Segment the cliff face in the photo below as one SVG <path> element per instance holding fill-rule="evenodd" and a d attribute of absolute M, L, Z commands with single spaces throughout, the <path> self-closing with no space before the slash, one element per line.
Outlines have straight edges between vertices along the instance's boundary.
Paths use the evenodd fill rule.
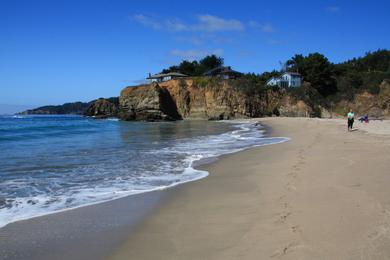
<path fill-rule="evenodd" d="M 280 115 L 286 117 L 310 117 L 313 113 L 313 112 L 312 108 L 307 105 L 307 104 L 300 100 L 297 101 L 286 95 L 287 96 L 284 96 L 280 105 L 278 109 Z"/>
<path fill-rule="evenodd" d="M 390 118 L 390 83 L 387 81 L 383 81 L 380 85 L 380 89 L 379 93 L 375 95 L 365 92 L 356 95 L 353 100 L 349 102 L 343 101 L 336 105 L 339 112 L 344 115 L 349 111 L 346 111 L 350 108 L 354 110 L 355 114 L 360 115 L 367 115 L 371 118 Z"/>
<path fill-rule="evenodd" d="M 245 97 L 224 82 L 220 84 L 208 85 L 200 87 L 195 84 L 193 80 L 189 79 L 187 80 L 176 80 L 160 83 L 160 86 L 168 91 L 177 108 L 177 112 L 185 119 L 221 119 L 240 118 L 250 116 L 245 106 Z"/>
<path fill-rule="evenodd" d="M 106 99 L 102 98 L 100 98 L 92 103 L 85 112 L 84 115 L 89 116 L 93 116 L 99 118 L 116 117 L 118 114 L 118 104 Z"/>
<path fill-rule="evenodd" d="M 267 115 L 298 116 L 309 116 L 311 111 L 303 102 L 299 103 L 291 99 L 287 99 L 283 98 L 284 94 L 270 90 L 261 97 L 254 97 L 246 95 L 240 91 L 236 90 L 228 81 L 221 81 L 201 86 L 192 79 L 182 79 L 178 80 L 172 80 L 165 82 L 126 88 L 122 90 L 119 101 L 120 105 L 119 118 L 126 120 L 166 120 L 189 119 L 231 119 L 238 118 L 259 117 Z"/>
<path fill-rule="evenodd" d="M 385 80 L 381 83 L 379 93 L 374 95 L 367 92 L 356 94 L 352 101 L 342 100 L 331 106 L 325 103 L 311 102 L 310 98 L 303 98 L 283 89 L 268 89 L 260 94 L 252 95 L 243 94 L 242 87 L 232 80 L 207 80 L 200 78 L 193 79 L 182 79 L 131 87 L 123 89 L 119 98 L 103 98 L 87 103 L 78 102 L 65 104 L 60 106 L 47 106 L 23 112 L 20 114 L 82 114 L 97 118 L 118 117 L 124 120 L 141 120 L 148 121 L 194 119 L 206 119 L 213 120 L 243 118 L 269 116 L 308 117 L 312 116 L 331 117 L 339 115 L 344 116 L 351 107 L 358 116 L 368 114 L 370 118 L 390 118 L 390 82 Z"/>
<path fill-rule="evenodd" d="M 119 100 L 120 108 L 119 117 L 124 120 L 144 120 L 148 121 L 161 120 L 175 120 L 182 119 L 181 115 L 178 113 L 176 105 L 167 89 L 162 87 L 157 84 L 153 84 L 149 85 L 145 85 L 136 87 L 129 87 L 122 90 Z"/>

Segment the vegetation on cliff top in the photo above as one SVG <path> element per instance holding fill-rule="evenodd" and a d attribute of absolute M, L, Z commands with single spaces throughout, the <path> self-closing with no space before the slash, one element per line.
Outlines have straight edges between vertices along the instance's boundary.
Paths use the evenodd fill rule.
<path fill-rule="evenodd" d="M 260 74 L 250 73 L 244 74 L 239 78 L 231 80 L 232 86 L 250 96 L 261 96 L 270 91 L 285 91 L 291 96 L 303 101 L 317 111 L 322 107 L 330 107 L 334 104 L 343 101 L 349 101 L 353 100 L 356 94 L 367 92 L 374 94 L 378 94 L 380 90 L 380 83 L 386 80 L 390 80 L 390 50 L 379 50 L 367 53 L 362 57 L 356 58 L 336 64 L 331 62 L 323 54 L 317 53 L 311 53 L 305 56 L 301 54 L 297 54 L 286 62 L 286 67 L 287 71 L 299 72 L 303 77 L 304 83 L 301 87 L 282 90 L 276 87 L 267 86 L 266 83 L 271 77 L 280 76 L 283 71 L 277 71 L 265 72 Z M 207 70 L 220 66 L 224 64 L 225 59 L 212 55 L 198 61 L 182 61 L 179 65 L 163 70 L 163 72 L 178 72 L 193 76 L 200 76 Z M 198 77 L 193 79 L 197 86 L 203 87 L 214 84 L 213 80 Z"/>
<path fill-rule="evenodd" d="M 186 75 L 193 76 L 201 76 L 207 71 L 217 67 L 222 66 L 224 63 L 224 59 L 215 55 L 209 55 L 204 58 L 197 61 L 196 60 L 192 61 L 183 60 L 179 65 L 175 65 L 168 68 L 167 69 L 163 69 L 161 73 L 178 72 Z"/>
<path fill-rule="evenodd" d="M 305 56 L 301 54 L 297 54 L 286 62 L 287 67 L 287 71 L 299 72 L 303 76 L 303 80 L 309 84 L 304 84 L 300 89 L 288 90 L 300 96 L 307 94 L 309 96 L 315 95 L 317 99 L 323 99 L 335 101 L 353 98 L 355 94 L 366 91 L 376 95 L 379 91 L 379 86 L 382 81 L 386 79 L 390 79 L 390 50 L 378 50 L 373 52 L 369 52 L 364 56 L 336 64 L 330 62 L 323 54 L 317 53 L 312 53 Z M 178 72 L 193 76 L 200 76 L 206 71 L 224 64 L 224 59 L 214 55 L 210 55 L 198 61 L 190 61 L 184 60 L 178 65 L 172 66 L 162 72 Z M 245 74 L 240 78 L 233 81 L 233 84 L 249 95 L 260 94 L 264 92 L 267 88 L 266 83 L 271 77 L 278 76 L 282 73 L 274 70 L 270 72 L 266 72 L 259 74 L 249 73 Z"/>
<path fill-rule="evenodd" d="M 374 94 L 378 94 L 380 90 L 380 84 L 385 80 L 390 80 L 390 51 L 386 50 L 378 50 L 374 52 L 369 52 L 364 56 L 336 64 L 331 63 L 324 55 L 317 53 L 310 54 L 306 56 L 300 55 L 295 55 L 292 59 L 288 61 L 289 69 L 295 70 L 302 74 L 304 81 L 309 83 L 310 87 L 305 86 L 290 91 L 297 93 L 301 98 L 308 97 L 315 103 L 328 107 L 343 100 L 352 101 L 356 94 L 367 92 Z"/>

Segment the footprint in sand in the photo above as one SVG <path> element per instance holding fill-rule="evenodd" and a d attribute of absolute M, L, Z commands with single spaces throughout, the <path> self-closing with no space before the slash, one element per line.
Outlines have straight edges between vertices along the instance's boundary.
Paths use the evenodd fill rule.
<path fill-rule="evenodd" d="M 279 223 L 285 223 L 288 218 L 291 214 L 291 212 L 284 212 L 280 217 L 279 221 L 281 222 Z"/>
<path fill-rule="evenodd" d="M 288 243 L 287 245 L 282 247 L 281 249 L 277 250 L 274 254 L 269 257 L 273 258 L 274 257 L 286 255 L 288 252 L 292 251 L 292 249 L 297 247 L 299 246 L 298 242 L 293 241 L 293 242 Z"/>
<path fill-rule="evenodd" d="M 286 175 L 289 177 L 291 177 L 296 178 L 297 176 L 297 172 L 292 171 L 294 172 L 290 172 Z"/>
<path fill-rule="evenodd" d="M 300 167 L 298 165 L 294 165 L 293 168 L 293 170 L 298 171 L 300 170 Z"/>
<path fill-rule="evenodd" d="M 273 222 L 276 224 L 285 224 L 286 221 L 290 214 L 291 216 L 291 213 L 289 212 L 285 212 L 280 214 L 275 214 L 277 215 L 277 219 Z"/>
<path fill-rule="evenodd" d="M 292 226 L 291 229 L 293 233 L 301 233 L 301 229 L 300 229 L 299 225 L 294 225 L 296 226 Z"/>
<path fill-rule="evenodd" d="M 290 182 L 288 182 L 286 186 L 288 191 L 296 191 L 297 189 L 295 185 L 294 185 Z"/>

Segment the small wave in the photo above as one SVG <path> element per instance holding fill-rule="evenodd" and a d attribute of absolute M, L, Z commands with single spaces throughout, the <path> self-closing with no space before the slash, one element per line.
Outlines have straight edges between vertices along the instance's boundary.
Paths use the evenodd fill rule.
<path fill-rule="evenodd" d="M 26 118 L 26 116 L 14 115 L 11 117 L 17 119 L 22 119 Z"/>
<path fill-rule="evenodd" d="M 23 180 L 19 173 L 20 180 L 5 180 L 0 186 L 0 190 L 7 188 L 3 183 L 16 183 L 18 189 L 34 193 L 25 197 L 5 196 L 0 193 L 0 227 L 12 222 L 54 213 L 112 200 L 131 195 L 170 188 L 185 183 L 204 178 L 210 173 L 195 169 L 194 165 L 223 155 L 240 151 L 253 147 L 268 145 L 284 142 L 290 139 L 282 137 L 265 137 L 263 127 L 247 121 L 234 122 L 234 129 L 224 133 L 183 138 L 165 141 L 161 138 L 157 143 L 147 138 L 145 142 L 155 145 L 170 144 L 160 147 L 147 150 L 137 147 L 135 153 L 126 148 L 115 152 L 106 148 L 102 151 L 109 152 L 113 157 L 106 158 L 108 154 L 96 154 L 97 158 L 102 161 L 107 160 L 108 166 L 104 164 L 98 165 L 94 163 L 90 165 L 70 166 L 75 168 L 74 172 L 66 172 L 66 166 L 50 170 L 59 172 L 51 174 L 49 178 L 41 173 L 44 170 L 30 167 L 31 171 L 37 171 L 34 176 L 45 176 L 44 180 L 49 180 L 48 185 L 41 188 L 34 184 L 42 181 L 29 178 Z M 137 164 L 125 165 L 129 157 L 133 158 Z M 140 153 L 148 159 L 137 159 Z M 119 157 L 123 157 L 123 161 L 114 161 Z M 85 155 L 91 157 L 90 152 Z"/>

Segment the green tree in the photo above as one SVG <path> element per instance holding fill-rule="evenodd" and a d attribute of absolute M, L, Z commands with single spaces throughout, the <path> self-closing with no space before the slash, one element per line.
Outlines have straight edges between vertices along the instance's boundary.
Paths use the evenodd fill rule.
<path fill-rule="evenodd" d="M 339 99 L 351 99 L 356 93 L 367 90 L 371 93 L 376 94 L 379 92 L 379 86 L 382 81 L 390 78 L 390 51 L 386 50 L 378 50 L 374 52 L 367 52 L 365 56 L 349 60 L 335 65 L 335 72 L 337 79 L 337 84 L 339 91 L 337 95 Z"/>
<path fill-rule="evenodd" d="M 179 65 L 175 65 L 168 68 L 169 69 L 164 69 L 163 68 L 162 73 L 176 72 L 185 74 L 191 76 L 200 76 L 207 71 L 217 67 L 222 66 L 224 63 L 224 59 L 215 55 L 209 55 L 198 61 L 191 61 L 183 60 Z"/>
<path fill-rule="evenodd" d="M 213 69 L 217 67 L 223 66 L 224 62 L 223 58 L 219 57 L 218 57 L 215 55 L 209 55 L 199 61 L 199 63 L 205 70 L 205 71 Z"/>
<path fill-rule="evenodd" d="M 337 83 L 335 79 L 334 66 L 325 56 L 319 53 L 312 53 L 307 56 L 299 55 L 295 55 L 292 59 L 287 62 L 291 69 L 297 70 L 303 77 L 304 80 L 311 83 L 311 86 L 317 90 L 321 95 L 325 97 L 332 94 L 336 93 L 337 89 Z"/>
<path fill-rule="evenodd" d="M 186 61 L 182 61 L 178 67 L 179 68 L 179 72 L 190 76 L 195 76 L 196 74 L 196 69 L 199 65 L 197 61 L 191 61 L 193 62 L 188 61 L 184 60 Z"/>

